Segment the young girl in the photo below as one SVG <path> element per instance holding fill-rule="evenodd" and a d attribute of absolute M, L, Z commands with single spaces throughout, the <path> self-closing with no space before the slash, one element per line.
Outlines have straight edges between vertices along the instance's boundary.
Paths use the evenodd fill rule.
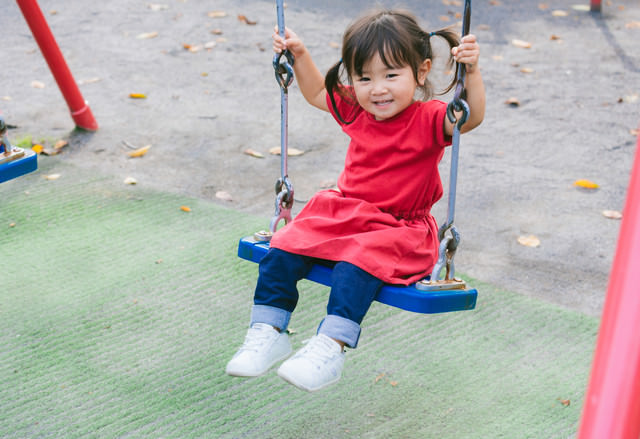
<path fill-rule="evenodd" d="M 467 132 L 483 121 L 485 102 L 484 87 L 478 66 L 479 48 L 474 35 L 466 35 L 459 44 L 457 35 L 448 29 L 427 33 L 419 27 L 414 16 L 406 12 L 384 10 L 368 14 L 351 24 L 344 34 L 341 60 L 323 77 L 300 38 L 287 28 L 284 39 L 274 32 L 273 44 L 276 54 L 287 49 L 295 56 L 294 71 L 302 94 L 311 105 L 331 113 L 351 140 L 337 189 L 316 193 L 294 220 L 274 234 L 269 251 L 260 264 L 250 324 L 244 343 L 227 365 L 226 373 L 235 376 L 260 376 L 291 353 L 291 347 L 286 330 L 298 300 L 297 282 L 308 273 L 314 262 L 333 263 L 332 282 L 326 316 L 320 324 L 316 335 L 297 353 L 280 366 L 277 375 L 301 389 L 314 391 L 340 380 L 345 357 L 344 347 L 356 348 L 360 333 L 360 324 L 383 283 L 407 285 L 428 276 L 438 256 L 437 224 L 429 209 L 443 194 L 437 166 L 453 131 L 453 125 L 446 116 L 446 103 L 437 100 L 415 101 L 417 91 L 427 100 L 433 95 L 427 77 L 432 65 L 431 37 L 443 37 L 451 47 L 450 64 L 455 60 L 466 65 L 466 98 L 471 113 L 460 131 Z M 444 92 L 455 85 L 455 78 Z"/>

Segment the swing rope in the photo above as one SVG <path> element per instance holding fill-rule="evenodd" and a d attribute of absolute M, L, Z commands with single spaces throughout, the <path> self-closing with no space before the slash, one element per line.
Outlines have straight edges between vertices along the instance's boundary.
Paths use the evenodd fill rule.
<path fill-rule="evenodd" d="M 417 288 L 428 288 L 435 283 L 441 282 L 453 284 L 462 284 L 464 288 L 464 283 L 454 277 L 455 272 L 454 257 L 460 241 L 460 234 L 454 224 L 455 208 L 459 155 L 460 129 L 467 120 L 470 113 L 469 105 L 463 98 L 465 91 L 466 64 L 458 64 L 457 81 L 452 101 L 447 105 L 447 117 L 454 125 L 451 149 L 451 163 L 449 184 L 448 207 L 447 221 L 438 229 L 439 247 L 439 257 L 435 264 L 430 277 L 430 281 L 422 281 L 418 283 Z M 471 8 L 471 0 L 465 0 L 462 28 L 462 38 L 469 33 Z M 454 111 L 462 113 L 459 120 Z M 441 279 L 441 271 L 445 269 L 445 276 Z"/>
<path fill-rule="evenodd" d="M 288 176 L 288 88 L 293 81 L 294 74 L 293 69 L 294 57 L 288 49 L 274 55 L 273 64 L 276 80 L 280 87 L 281 97 L 281 174 L 275 185 L 276 196 L 275 205 L 275 212 L 270 223 L 270 227 L 268 239 L 276 232 L 279 222 L 284 219 L 285 225 L 292 220 L 291 211 L 294 200 L 294 192 L 292 184 Z M 283 0 L 277 0 L 277 15 L 278 31 L 283 40 L 285 35 L 284 10 L 284 5 Z"/>

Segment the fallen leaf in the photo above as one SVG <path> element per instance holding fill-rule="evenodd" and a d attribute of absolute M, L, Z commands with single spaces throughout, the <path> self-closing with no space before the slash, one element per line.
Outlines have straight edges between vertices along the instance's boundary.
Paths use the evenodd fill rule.
<path fill-rule="evenodd" d="M 201 48 L 201 46 L 197 45 L 192 45 L 187 43 L 183 43 L 183 48 L 188 51 L 193 53 L 198 52 Z"/>
<path fill-rule="evenodd" d="M 250 20 L 244 15 L 241 14 L 237 17 L 239 21 L 243 21 L 245 24 L 250 25 L 254 25 L 258 23 L 255 21 Z"/>
<path fill-rule="evenodd" d="M 567 12 L 563 10 L 555 10 L 553 11 L 552 12 L 552 16 L 557 17 L 564 17 L 568 16 L 568 12 Z"/>
<path fill-rule="evenodd" d="M 52 181 L 59 179 L 61 175 L 59 174 L 48 174 L 50 175 L 46 175 L 43 177 L 47 180 Z"/>
<path fill-rule="evenodd" d="M 207 16 L 211 18 L 219 18 L 226 17 L 227 15 L 227 13 L 223 11 L 212 11 L 207 13 Z"/>
<path fill-rule="evenodd" d="M 589 180 L 585 179 L 579 179 L 574 182 L 573 185 L 579 187 L 587 189 L 595 189 L 599 188 L 599 185 Z"/>
<path fill-rule="evenodd" d="M 501 2 L 497 0 L 490 0 L 489 3 L 489 4 L 493 6 L 497 6 L 501 5 Z"/>
<path fill-rule="evenodd" d="M 391 386 L 396 387 L 398 384 L 398 382 L 396 381 L 391 381 L 389 382 Z"/>
<path fill-rule="evenodd" d="M 211 34 L 216 35 L 222 35 L 223 33 L 224 32 L 220 29 L 214 29 L 210 31 Z"/>
<path fill-rule="evenodd" d="M 68 142 L 64 140 L 58 140 L 53 146 L 54 149 L 58 150 L 68 146 Z"/>
<path fill-rule="evenodd" d="M 249 148 L 244 151 L 244 154 L 257 158 L 264 158 L 264 155 L 259 152 Z"/>
<path fill-rule="evenodd" d="M 586 4 L 577 4 L 572 6 L 572 9 L 575 10 L 579 11 L 588 12 L 590 11 L 590 5 Z"/>
<path fill-rule="evenodd" d="M 16 223 L 10 223 L 9 226 L 11 228 L 15 227 L 16 225 Z"/>
<path fill-rule="evenodd" d="M 505 104 L 510 105 L 508 106 L 516 107 L 520 106 L 520 103 L 518 99 L 514 97 L 509 97 L 505 102 Z"/>
<path fill-rule="evenodd" d="M 517 238 L 518 243 L 524 246 L 530 247 L 534 248 L 539 246 L 540 244 L 540 240 L 534 235 L 527 235 L 525 236 L 521 236 Z"/>
<path fill-rule="evenodd" d="M 155 31 L 151 32 L 138 34 L 136 38 L 139 39 L 150 39 L 154 38 L 158 36 L 158 32 Z"/>
<path fill-rule="evenodd" d="M 549 8 L 548 4 L 544 3 L 540 3 L 539 2 L 538 7 L 541 10 L 545 10 Z"/>
<path fill-rule="evenodd" d="M 225 191 L 217 191 L 215 195 L 215 197 L 224 201 L 229 201 L 227 202 L 233 201 L 231 194 Z"/>
<path fill-rule="evenodd" d="M 166 10 L 170 7 L 169 6 L 165 4 L 156 4 L 150 3 L 146 6 L 153 11 L 157 11 Z"/>
<path fill-rule="evenodd" d="M 532 47 L 531 43 L 529 43 L 529 42 L 517 39 L 513 39 L 512 41 L 512 45 L 516 46 L 516 47 L 528 49 Z"/>
<path fill-rule="evenodd" d="M 147 96 L 145 94 L 139 93 L 130 93 L 129 96 L 130 98 L 135 99 L 146 99 Z"/>
<path fill-rule="evenodd" d="M 185 212 L 191 212 L 191 210 L 188 206 L 184 206 L 184 205 L 180 207 L 180 211 L 181 210 Z"/>
<path fill-rule="evenodd" d="M 551 41 L 561 41 L 561 37 L 554 34 L 552 34 L 550 38 Z"/>
<path fill-rule="evenodd" d="M 535 71 L 532 68 L 524 67 L 520 69 L 520 72 L 528 74 L 528 73 L 532 73 Z"/>
<path fill-rule="evenodd" d="M 43 145 L 39 144 L 34 144 L 31 149 L 38 154 L 42 153 L 42 152 L 44 149 Z"/>
<path fill-rule="evenodd" d="M 610 219 L 620 219 L 622 218 L 622 214 L 620 211 L 612 210 L 603 210 L 602 212 L 603 216 L 604 216 Z"/>
<path fill-rule="evenodd" d="M 333 41 L 329 42 L 329 44 L 331 48 L 337 49 L 341 48 L 341 44 L 337 42 Z"/>
<path fill-rule="evenodd" d="M 84 79 L 86 80 L 80 80 L 79 83 L 81 85 L 95 83 L 101 81 L 101 78 L 97 77 L 93 77 L 95 78 Z"/>
<path fill-rule="evenodd" d="M 479 24 L 476 28 L 477 30 L 486 31 L 491 30 L 491 26 L 486 24 Z"/>
<path fill-rule="evenodd" d="M 288 330 L 286 330 L 289 335 L 292 335 L 297 333 L 297 331 L 293 329 L 289 328 L 286 329 Z"/>
<path fill-rule="evenodd" d="M 136 158 L 144 156 L 149 150 L 151 146 L 152 145 L 147 145 L 145 146 L 137 149 L 133 151 L 128 152 L 127 155 L 132 158 Z"/>
<path fill-rule="evenodd" d="M 451 21 L 450 20 L 449 16 L 443 15 L 438 17 L 440 21 L 447 22 Z"/>
<path fill-rule="evenodd" d="M 128 185 L 133 185 L 137 184 L 137 180 L 135 178 L 131 177 L 127 177 L 126 179 L 125 177 L 124 183 Z"/>
<path fill-rule="evenodd" d="M 204 44 L 203 47 L 208 50 L 214 48 L 217 42 L 211 41 Z"/>
<path fill-rule="evenodd" d="M 638 101 L 639 97 L 639 95 L 635 93 L 633 94 L 624 96 L 623 98 L 623 102 L 628 103 L 635 103 Z"/>
<path fill-rule="evenodd" d="M 558 398 L 558 400 L 564 407 L 568 407 L 570 404 L 571 403 L 569 399 L 564 399 Z"/>
<path fill-rule="evenodd" d="M 640 21 L 632 21 L 625 24 L 625 28 L 630 29 L 635 29 L 640 28 Z"/>
<path fill-rule="evenodd" d="M 31 86 L 34 88 L 41 89 L 45 88 L 45 84 L 44 83 L 40 81 L 35 80 L 31 82 Z"/>
<path fill-rule="evenodd" d="M 304 151 L 294 148 L 288 148 L 288 156 L 298 156 L 304 154 Z M 269 154 L 276 155 L 280 155 L 281 153 L 281 147 L 274 147 L 269 150 Z"/>
<path fill-rule="evenodd" d="M 377 377 L 376 375 L 375 382 L 376 383 L 378 382 L 385 377 L 386 373 L 382 372 L 384 373 L 380 373 Z"/>

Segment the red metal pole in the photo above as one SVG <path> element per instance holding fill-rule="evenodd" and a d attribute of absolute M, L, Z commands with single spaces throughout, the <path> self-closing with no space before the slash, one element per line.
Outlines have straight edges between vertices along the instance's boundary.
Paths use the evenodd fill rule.
<path fill-rule="evenodd" d="M 90 131 L 98 130 L 98 125 L 87 103 L 84 99 L 70 71 L 40 8 L 36 0 L 16 0 L 29 27 L 40 48 L 59 87 L 70 109 L 72 118 L 78 127 Z"/>
<path fill-rule="evenodd" d="M 601 10 L 601 0 L 591 0 L 590 5 L 591 12 L 600 12 Z"/>
<path fill-rule="evenodd" d="M 610 277 L 605 304 L 579 431 L 578 439 L 638 439 L 640 435 L 640 137 L 639 137 L 619 235 L 618 244 Z"/>

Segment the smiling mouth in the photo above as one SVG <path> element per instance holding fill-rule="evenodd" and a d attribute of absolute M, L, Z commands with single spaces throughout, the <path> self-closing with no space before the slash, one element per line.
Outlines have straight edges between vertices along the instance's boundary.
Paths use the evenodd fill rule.
<path fill-rule="evenodd" d="M 379 106 L 384 106 L 392 103 L 394 101 L 390 99 L 391 100 L 374 101 L 374 105 Z"/>

